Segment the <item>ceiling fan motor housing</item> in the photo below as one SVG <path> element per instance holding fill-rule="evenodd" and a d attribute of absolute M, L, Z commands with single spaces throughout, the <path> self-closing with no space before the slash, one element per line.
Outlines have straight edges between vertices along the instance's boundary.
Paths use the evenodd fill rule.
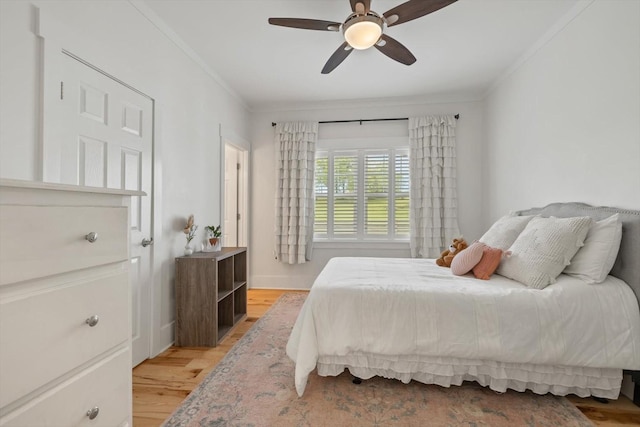
<path fill-rule="evenodd" d="M 363 15 L 355 13 L 349 16 L 343 25 L 343 32 L 345 39 L 352 48 L 360 50 L 366 49 L 374 45 L 379 39 L 383 31 L 384 19 L 372 11 L 367 14 Z"/>

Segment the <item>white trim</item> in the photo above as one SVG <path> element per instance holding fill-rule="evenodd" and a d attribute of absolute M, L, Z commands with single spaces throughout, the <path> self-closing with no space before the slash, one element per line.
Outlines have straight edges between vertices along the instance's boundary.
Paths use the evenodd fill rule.
<path fill-rule="evenodd" d="M 144 191 L 130 190 L 115 189 L 99 187 L 91 187 L 75 185 L 53 183 L 37 181 L 31 181 L 1 178 L 0 179 L 0 186 L 7 187 L 20 188 L 43 189 L 55 191 L 66 191 L 90 193 L 103 194 L 109 194 L 131 196 L 144 196 L 148 195 Z"/>
<path fill-rule="evenodd" d="M 360 250 L 364 249 L 398 251 L 408 251 L 410 248 L 408 239 L 406 240 L 357 240 L 359 241 L 351 240 L 314 240 L 314 250 L 335 249 L 356 249 Z"/>
<path fill-rule="evenodd" d="M 251 143 L 247 140 L 238 135 L 233 129 L 230 129 L 221 124 L 220 125 L 220 134 L 222 138 L 223 142 L 227 143 L 234 146 L 239 149 L 246 151 L 251 151 Z"/>
<path fill-rule="evenodd" d="M 154 354 L 151 358 L 153 358 L 157 356 L 165 351 L 169 349 L 174 345 L 174 341 L 172 340 L 169 344 L 164 347 L 160 349 L 159 350 L 158 352 Z"/>
<path fill-rule="evenodd" d="M 63 48 L 61 50 L 62 54 L 66 55 L 90 68 L 114 81 L 132 91 L 150 100 L 150 101 L 154 101 L 152 97 L 114 76 L 101 69 L 89 62 L 69 51 Z"/>
<path fill-rule="evenodd" d="M 496 79 L 493 82 L 486 91 L 482 94 L 481 99 L 484 99 L 500 86 L 503 81 L 504 81 L 521 67 L 543 47 L 564 30 L 565 27 L 569 24 L 591 5 L 596 0 L 580 0 L 562 17 L 520 57 Z"/>
<path fill-rule="evenodd" d="M 219 223 L 224 227 L 226 194 L 225 187 L 226 161 L 226 146 L 223 135 L 222 124 L 219 124 L 219 165 L 218 169 L 219 173 L 219 185 L 220 197 L 219 213 L 218 217 L 219 219 Z"/>
<path fill-rule="evenodd" d="M 367 98 L 355 100 L 340 100 L 292 103 L 278 103 L 258 105 L 249 110 L 254 113 L 268 113 L 297 111 L 327 111 L 327 120 L 335 119 L 335 112 L 340 109 L 359 108 L 372 108 L 391 107 L 436 105 L 441 106 L 451 104 L 470 103 L 482 101 L 483 95 L 480 88 L 479 93 L 467 94 L 451 94 L 445 97 L 431 94 L 425 95 L 402 97 L 378 98 Z"/>
<path fill-rule="evenodd" d="M 388 150 L 392 148 L 397 148 L 408 149 L 409 145 L 409 135 L 404 136 L 378 137 L 368 137 L 325 139 L 319 139 L 316 145 L 316 151 L 334 151 L 368 149 L 377 149 Z"/>
<path fill-rule="evenodd" d="M 248 246 L 250 238 L 250 227 L 251 221 L 250 199 L 251 185 L 250 164 L 251 144 L 233 131 L 225 130 L 220 124 L 220 169 L 221 173 L 220 180 L 220 192 L 221 196 L 220 211 L 220 223 L 224 225 L 225 215 L 226 192 L 225 187 L 226 161 L 226 146 L 228 145 L 238 151 L 241 157 L 241 173 L 239 179 L 240 191 L 237 197 L 241 198 L 241 203 L 243 207 L 241 214 L 238 237 L 239 237 L 238 246 Z"/>
<path fill-rule="evenodd" d="M 289 275 L 260 275 L 256 276 L 251 276 L 249 283 L 249 289 L 274 289 L 307 290 L 311 288 L 317 276 L 315 275 L 297 275 L 293 276 Z"/>
<path fill-rule="evenodd" d="M 174 335 L 175 321 L 171 321 L 161 327 L 158 333 L 159 338 L 158 343 L 165 343 L 163 347 L 159 348 L 154 352 L 152 354 L 152 358 L 158 355 L 170 347 L 174 344 Z"/>
<path fill-rule="evenodd" d="M 244 99 L 225 82 L 204 60 L 165 23 L 143 0 L 128 0 L 132 6 L 164 35 L 177 47 L 181 50 L 191 59 L 220 86 L 238 101 L 246 110 L 250 110 Z"/>
<path fill-rule="evenodd" d="M 161 325 L 162 317 L 162 297 L 161 288 L 155 284 L 157 281 L 161 282 L 163 278 L 162 269 L 164 261 L 161 248 L 165 246 L 162 230 L 163 206 L 163 188 L 162 183 L 163 169 L 161 144 L 156 142 L 156 119 L 155 100 L 153 100 L 153 124 L 152 128 L 153 134 L 152 157 L 152 192 L 153 194 L 152 209 L 151 235 L 155 242 L 152 247 L 152 263 L 150 275 L 151 284 L 150 288 L 151 298 L 151 329 L 150 358 L 157 356 L 173 344 L 173 338 L 170 334 L 168 340 L 162 332 L 167 326 L 173 326 L 173 321 L 166 325 Z"/>
<path fill-rule="evenodd" d="M 300 291 L 307 291 L 307 293 L 310 289 L 311 288 L 290 287 L 285 287 L 267 286 L 269 287 L 263 286 L 252 286 L 248 288 L 250 289 L 269 290 L 279 290 Z"/>
<path fill-rule="evenodd" d="M 387 235 L 367 234 L 365 230 L 366 220 L 366 198 L 368 194 L 365 185 L 365 165 L 367 155 L 388 155 L 388 176 L 396 175 L 396 156 L 409 155 L 408 138 L 392 137 L 390 138 L 378 138 L 378 142 L 386 145 L 390 141 L 397 142 L 396 148 L 391 148 L 387 145 L 379 148 L 353 149 L 357 145 L 372 146 L 367 139 L 356 138 L 352 139 L 329 140 L 334 143 L 328 145 L 341 147 L 337 149 L 318 148 L 316 152 L 316 164 L 319 158 L 328 159 L 327 172 L 327 212 L 326 233 L 321 233 L 314 231 L 314 247 L 317 243 L 328 242 L 342 246 L 345 242 L 362 242 L 368 244 L 376 242 L 409 242 L 408 236 L 396 235 L 394 224 L 394 207 L 396 195 L 396 190 L 393 179 L 389 179 L 386 194 L 388 205 L 387 209 L 390 220 L 387 227 Z M 343 155 L 354 158 L 358 162 L 355 176 L 357 185 L 355 194 L 356 204 L 356 217 L 354 223 L 348 223 L 355 225 L 355 233 L 335 235 L 335 201 L 342 196 L 336 194 L 333 180 L 335 176 L 334 166 L 336 155 Z M 316 184 L 317 174 L 314 178 L 314 188 Z M 351 193 L 348 197 L 354 197 Z"/>

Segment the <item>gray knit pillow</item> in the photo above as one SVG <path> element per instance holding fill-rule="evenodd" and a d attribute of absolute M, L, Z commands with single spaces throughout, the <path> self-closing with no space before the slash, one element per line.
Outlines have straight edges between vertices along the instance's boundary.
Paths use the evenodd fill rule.
<path fill-rule="evenodd" d="M 511 256 L 502 261 L 496 272 L 501 275 L 518 281 L 532 288 L 542 289 L 551 284 L 570 262 L 571 259 L 582 246 L 592 222 L 591 217 L 553 218 L 534 217 L 527 225 L 510 248 Z"/>

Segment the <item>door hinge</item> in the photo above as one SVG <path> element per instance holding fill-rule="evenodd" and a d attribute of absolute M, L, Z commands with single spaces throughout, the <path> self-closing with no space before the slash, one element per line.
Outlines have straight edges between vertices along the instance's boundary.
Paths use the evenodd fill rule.
<path fill-rule="evenodd" d="M 241 169 L 241 165 L 238 163 L 237 164 L 237 170 L 240 170 Z"/>
<path fill-rule="evenodd" d="M 240 220 L 241 218 L 241 214 L 239 213 L 237 213 L 237 220 Z"/>
<path fill-rule="evenodd" d="M 63 100 L 64 98 L 64 83 L 65 82 L 61 81 L 60 86 L 60 99 Z"/>

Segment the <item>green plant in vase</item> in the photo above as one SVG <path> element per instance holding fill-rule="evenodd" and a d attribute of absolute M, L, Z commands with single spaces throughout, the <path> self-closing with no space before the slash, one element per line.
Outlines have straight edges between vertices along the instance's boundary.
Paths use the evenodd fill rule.
<path fill-rule="evenodd" d="M 212 247 L 216 246 L 218 243 L 219 239 L 221 236 L 221 226 L 219 225 L 217 226 L 206 226 L 207 231 L 209 236 L 209 242 Z"/>

